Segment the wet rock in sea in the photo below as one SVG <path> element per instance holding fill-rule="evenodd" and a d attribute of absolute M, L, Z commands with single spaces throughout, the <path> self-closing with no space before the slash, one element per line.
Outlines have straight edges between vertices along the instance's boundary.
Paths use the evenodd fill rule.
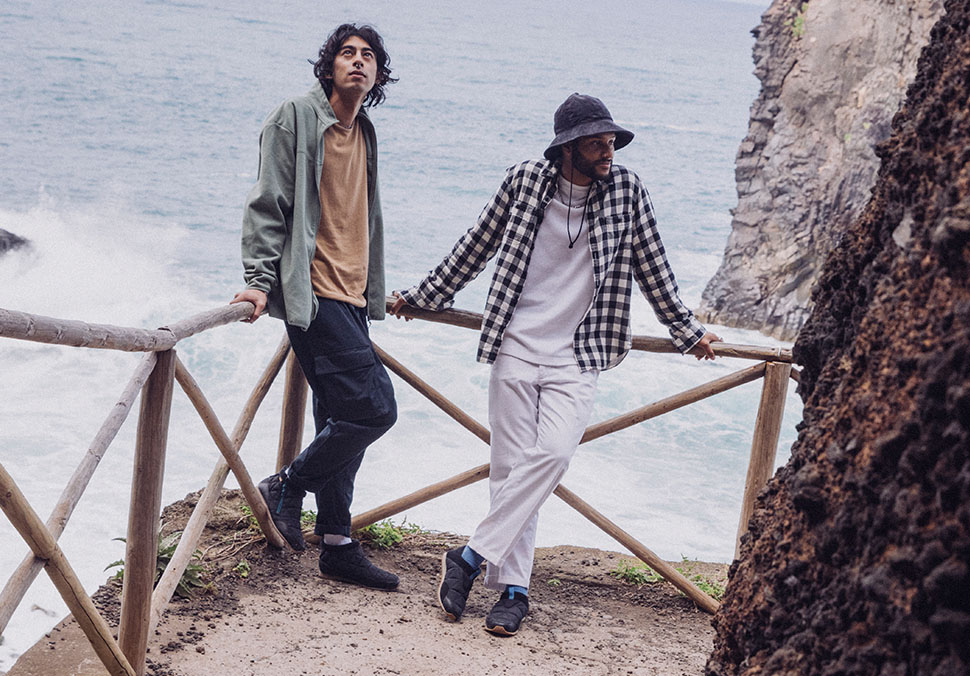
<path fill-rule="evenodd" d="M 1 255 L 11 250 L 17 249 L 28 245 L 28 241 L 21 237 L 1 228 L 0 229 L 0 255 Z"/>

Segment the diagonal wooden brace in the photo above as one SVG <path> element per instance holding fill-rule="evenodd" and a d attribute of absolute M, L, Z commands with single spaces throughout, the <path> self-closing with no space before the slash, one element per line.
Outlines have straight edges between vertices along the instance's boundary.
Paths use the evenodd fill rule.
<path fill-rule="evenodd" d="M 139 364 L 122 394 L 98 432 L 62 493 L 46 524 L 55 540 L 59 538 L 107 449 L 128 416 L 132 405 L 151 372 L 156 361 L 156 353 L 148 353 Z M 4 631 L 8 623 L 30 586 L 44 567 L 44 561 L 30 554 L 21 563 L 11 576 L 0 594 L 0 635 Z"/>
<path fill-rule="evenodd" d="M 382 362 L 397 375 L 428 399 L 446 414 L 486 443 L 490 443 L 490 432 L 480 423 L 475 420 L 415 374 L 387 353 L 376 344 L 372 343 L 374 348 Z"/>
<path fill-rule="evenodd" d="M 176 358 L 176 379 L 192 403 L 209 432 L 222 455 L 239 484 L 244 497 L 267 540 L 271 545 L 283 549 L 289 546 L 274 524 L 264 501 L 237 451 L 197 383 L 181 361 Z"/>
<path fill-rule="evenodd" d="M 46 562 L 46 571 L 84 633 L 98 657 L 112 676 L 135 676 L 135 672 L 112 635 L 109 627 L 94 605 L 64 554 L 5 468 L 0 463 L 0 507 L 36 556 Z"/>
<path fill-rule="evenodd" d="M 713 614 L 720 605 L 678 571 L 560 483 L 554 493 L 616 540 L 686 595 L 702 610 Z M 757 379 L 764 375 L 765 364 L 761 363 L 646 406 L 619 417 L 588 427 L 580 443 L 586 442 Z M 489 465 L 485 464 L 426 487 L 361 514 L 352 520 L 352 529 L 361 528 L 396 514 L 489 476 Z M 385 365 L 452 418 L 488 444 L 490 439 L 489 431 L 395 359 L 375 344 L 375 349 Z"/>

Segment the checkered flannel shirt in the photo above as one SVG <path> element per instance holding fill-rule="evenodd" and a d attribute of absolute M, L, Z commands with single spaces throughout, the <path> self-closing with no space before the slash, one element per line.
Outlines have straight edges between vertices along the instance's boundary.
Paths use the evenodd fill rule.
<path fill-rule="evenodd" d="M 659 319 L 668 329 L 676 347 L 685 353 L 704 336 L 705 329 L 679 299 L 677 285 L 665 255 L 649 196 L 635 173 L 614 164 L 610 176 L 593 184 L 587 206 L 588 242 L 592 256 L 594 280 L 593 302 L 574 335 L 574 352 L 581 370 L 605 370 L 618 364 L 631 348 L 630 309 L 632 282 L 634 277 Z M 557 187 L 558 165 L 545 161 L 526 161 L 510 168 L 503 183 L 479 216 L 477 223 L 460 238 L 449 255 L 418 285 L 399 293 L 409 305 L 438 311 L 452 306 L 454 295 L 473 280 L 495 255 L 499 255 L 486 302 L 477 360 L 491 364 L 498 355 L 504 333 L 522 290 L 539 225 Z"/>

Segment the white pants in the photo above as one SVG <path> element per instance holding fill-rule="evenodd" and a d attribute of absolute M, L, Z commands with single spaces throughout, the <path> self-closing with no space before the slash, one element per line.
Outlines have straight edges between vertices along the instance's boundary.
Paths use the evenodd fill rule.
<path fill-rule="evenodd" d="M 540 366 L 500 353 L 492 367 L 489 388 L 489 420 L 491 428 L 490 508 L 486 517 L 478 526 L 468 545 L 488 561 L 485 584 L 488 588 L 502 590 L 507 585 L 528 587 L 532 570 L 538 510 L 558 484 L 576 450 L 589 418 L 595 394 L 598 371 L 582 372 L 577 365 L 559 366 Z"/>

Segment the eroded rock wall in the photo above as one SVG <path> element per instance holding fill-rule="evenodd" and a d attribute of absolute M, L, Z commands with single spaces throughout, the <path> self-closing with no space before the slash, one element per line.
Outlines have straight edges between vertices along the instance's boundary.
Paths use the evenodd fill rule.
<path fill-rule="evenodd" d="M 757 38 L 753 52 L 756 74 L 763 86 L 752 108 L 748 134 L 740 146 L 736 162 L 738 201 L 722 264 L 705 289 L 698 315 L 708 322 L 759 330 L 779 338 L 793 339 L 811 310 L 810 296 L 822 261 L 867 203 L 879 164 L 873 148 L 888 137 L 890 124 L 915 73 L 916 62 L 932 26 L 941 14 L 942 0 L 774 0 L 754 32 Z"/>
<path fill-rule="evenodd" d="M 804 366 L 799 390 L 805 402 L 804 419 L 790 459 L 762 492 L 739 558 L 731 567 L 726 597 L 714 621 L 717 633 L 707 675 L 783 675 L 964 676 L 970 672 L 970 211 L 970 0 L 947 0 L 947 12 L 935 28 L 902 111 L 894 118 L 891 138 L 877 149 L 882 162 L 872 200 L 827 260 L 814 296 L 815 308 L 794 347 L 795 359 Z"/>

